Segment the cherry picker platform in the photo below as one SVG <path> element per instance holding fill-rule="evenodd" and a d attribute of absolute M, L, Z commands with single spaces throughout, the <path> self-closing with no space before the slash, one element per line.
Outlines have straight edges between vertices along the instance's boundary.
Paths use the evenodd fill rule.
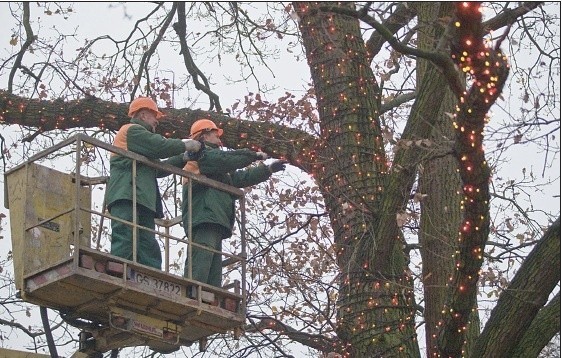
<path fill-rule="evenodd" d="M 23 301 L 57 310 L 65 321 L 81 330 L 79 351 L 93 358 L 113 349 L 136 346 L 148 346 L 156 351 L 165 353 L 199 342 L 199 349 L 204 351 L 207 338 L 218 333 L 232 332 L 237 337 L 241 336 L 246 314 L 246 247 L 244 231 L 244 200 L 243 191 L 124 150 L 85 135 L 78 134 L 36 155 L 5 173 L 5 207 L 9 208 L 15 280 L 16 287 Z M 166 171 L 174 176 L 187 177 L 189 188 L 194 180 L 235 195 L 239 198 L 241 228 L 234 253 L 222 252 L 224 266 L 229 268 L 225 287 L 214 287 L 183 276 L 183 272 L 171 263 L 173 247 L 181 247 L 189 256 L 196 245 L 180 226 L 182 216 L 158 221 L 155 233 L 160 240 L 164 251 L 164 269 L 160 270 L 137 263 L 134 249 L 132 261 L 110 255 L 107 243 L 111 234 L 104 222 L 113 219 L 99 198 L 103 198 L 106 176 L 88 176 L 87 167 L 94 167 L 93 162 L 108 157 L 110 152 L 129 157 L 133 162 L 133 171 L 138 163 Z M 68 172 L 61 171 L 62 164 L 52 164 L 53 159 L 66 155 L 68 161 L 68 153 L 72 153 Z M 136 248 L 136 234 L 132 245 Z"/>

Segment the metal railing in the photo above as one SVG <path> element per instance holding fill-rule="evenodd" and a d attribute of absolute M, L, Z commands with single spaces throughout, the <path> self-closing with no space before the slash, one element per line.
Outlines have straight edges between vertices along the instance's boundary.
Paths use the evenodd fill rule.
<path fill-rule="evenodd" d="M 245 203 L 244 192 L 240 189 L 220 183 L 203 176 L 188 172 L 168 164 L 151 160 L 139 154 L 122 149 L 83 134 L 77 134 L 72 137 L 62 141 L 50 148 L 34 155 L 25 162 L 11 169 L 6 175 L 34 162 L 43 160 L 54 153 L 74 144 L 75 164 L 73 172 L 75 186 L 74 201 L 74 208 L 60 214 L 58 216 L 74 211 L 76 219 L 79 212 L 86 212 L 99 218 L 98 231 L 95 240 L 89 240 L 90 249 L 101 250 L 100 242 L 104 219 L 115 220 L 130 225 L 133 229 L 133 263 L 137 264 L 137 248 L 138 242 L 137 231 L 141 228 L 163 238 L 164 244 L 164 266 L 163 271 L 170 275 L 170 245 L 174 242 L 186 245 L 189 265 L 186 278 L 192 280 L 192 269 L 193 261 L 191 257 L 194 247 L 223 255 L 223 265 L 239 264 L 241 285 L 225 285 L 222 289 L 228 289 L 234 287 L 239 291 L 241 286 L 242 308 L 246 303 L 246 249 L 245 226 Z M 101 176 L 91 177 L 82 174 L 83 161 L 81 155 L 85 145 L 92 146 L 128 158 L 132 160 L 133 196 L 133 221 L 129 222 L 113 216 L 106 211 L 105 200 L 101 211 L 95 210 L 91 207 L 80 206 L 80 191 L 84 186 L 103 185 L 107 183 L 108 177 Z M 235 254 L 214 250 L 196 243 L 192 242 L 192 186 L 194 181 L 209 187 L 227 192 L 237 198 L 239 203 L 240 227 L 240 252 Z M 171 233 L 171 228 L 181 224 L 181 216 L 172 218 L 155 220 L 156 225 L 164 230 L 155 230 L 138 225 L 136 212 L 137 208 L 136 177 L 136 171 L 139 164 L 145 165 L 166 173 L 187 179 L 188 201 L 188 214 L 190 219 L 187 230 L 187 234 L 180 237 Z M 80 242 L 80 223 L 77 218 L 74 222 L 74 247 L 79 248 L 84 244 Z M 73 253 L 74 259 L 78 262 L 79 249 L 75 249 Z M 211 286 L 202 283 L 202 286 L 214 290 Z M 96 247 L 92 248 L 92 241 L 96 241 Z M 47 222 L 55 218 L 49 218 L 42 221 Z M 41 225 L 40 221 L 36 226 Z M 33 229 L 30 227 L 25 230 Z"/>

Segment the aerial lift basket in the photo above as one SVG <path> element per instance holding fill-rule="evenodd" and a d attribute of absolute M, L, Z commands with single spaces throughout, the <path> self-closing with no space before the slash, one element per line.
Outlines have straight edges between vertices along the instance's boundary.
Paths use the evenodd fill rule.
<path fill-rule="evenodd" d="M 197 341 L 204 342 L 213 334 L 234 331 L 235 337 L 239 337 L 245 320 L 245 300 L 244 279 L 219 288 L 114 256 L 92 244 L 94 222 L 91 217 L 109 217 L 107 213 L 96 211 L 92 203 L 92 190 L 98 179 L 81 176 L 79 164 L 73 172 L 64 172 L 36 163 L 55 149 L 51 149 L 4 173 L 5 207 L 10 210 L 10 220 L 15 281 L 16 288 L 24 301 L 57 310 L 66 321 L 83 330 L 80 336 L 80 351 L 92 356 L 117 348 L 145 345 L 161 352 L 173 351 Z M 151 163 L 145 158 L 119 149 L 90 137 L 79 134 L 55 146 L 59 149 L 74 143 L 78 154 L 84 142 L 134 159 L 147 165 Z M 76 323 L 91 322 L 93 329 L 81 328 Z M 178 175 L 190 175 L 176 168 L 169 170 Z M 177 225 L 176 221 L 163 221 L 160 225 Z M 245 256 L 235 256 L 239 261 Z M 242 261 L 242 273 L 246 262 Z"/>
<path fill-rule="evenodd" d="M 21 291 L 24 287 L 23 278 L 32 274 L 52 267 L 69 259 L 76 249 L 74 240 L 75 222 L 78 226 L 80 245 L 87 247 L 90 245 L 91 225 L 90 213 L 82 210 L 76 211 L 76 186 L 73 175 L 64 173 L 35 163 L 30 163 L 17 168 L 6 175 L 5 207 L 10 209 L 10 220 L 12 243 L 12 250 L 16 288 Z M 91 194 L 88 187 L 81 186 L 78 194 L 80 206 L 90 206 Z M 78 214 L 78 221 L 73 220 Z"/>

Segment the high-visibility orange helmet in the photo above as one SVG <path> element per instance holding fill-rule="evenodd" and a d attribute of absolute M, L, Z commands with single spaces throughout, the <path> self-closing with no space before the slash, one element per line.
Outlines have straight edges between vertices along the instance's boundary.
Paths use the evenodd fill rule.
<path fill-rule="evenodd" d="M 219 138 L 223 134 L 223 130 L 220 128 L 218 128 L 214 122 L 208 119 L 200 119 L 196 121 L 195 121 L 191 127 L 190 136 L 192 138 L 198 134 L 204 131 L 211 130 L 217 130 Z"/>
<path fill-rule="evenodd" d="M 135 113 L 141 109 L 147 109 L 151 110 L 156 113 L 156 118 L 159 120 L 165 116 L 162 112 L 159 111 L 157 105 L 151 98 L 147 97 L 140 97 L 133 100 L 129 107 L 128 117 L 133 117 Z"/>

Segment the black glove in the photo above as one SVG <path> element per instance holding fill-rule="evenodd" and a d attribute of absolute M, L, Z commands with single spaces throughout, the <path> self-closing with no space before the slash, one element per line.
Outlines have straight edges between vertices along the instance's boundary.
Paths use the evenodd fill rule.
<path fill-rule="evenodd" d="M 269 164 L 269 169 L 271 173 L 274 173 L 280 171 L 285 170 L 286 166 L 286 164 L 289 162 L 282 160 L 277 160 Z"/>

